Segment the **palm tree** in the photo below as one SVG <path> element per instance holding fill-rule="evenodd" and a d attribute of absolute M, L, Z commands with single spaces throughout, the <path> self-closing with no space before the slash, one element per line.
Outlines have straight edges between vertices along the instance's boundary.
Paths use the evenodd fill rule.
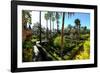
<path fill-rule="evenodd" d="M 75 14 L 72 12 L 66 12 L 68 13 L 63 12 L 62 15 L 62 25 L 61 38 L 61 57 L 64 58 L 62 56 L 64 44 L 63 42 L 64 38 L 63 39 L 64 35 L 64 27 L 65 15 L 68 15 L 68 18 L 72 16 L 73 15 Z"/>
<path fill-rule="evenodd" d="M 80 33 L 80 25 L 81 27 L 80 20 L 79 19 L 75 19 L 75 23 L 77 30 L 79 36 Z"/>
<path fill-rule="evenodd" d="M 54 24 L 55 18 L 56 17 L 52 16 L 52 20 L 53 26 L 53 33 L 54 31 Z"/>
<path fill-rule="evenodd" d="M 58 12 L 56 12 L 56 17 L 55 15 L 57 26 L 57 33 L 59 30 L 59 23 L 60 13 Z"/>
<path fill-rule="evenodd" d="M 46 29 L 47 27 L 46 31 L 47 29 L 46 36 L 48 40 L 48 24 L 49 16 L 47 12 L 44 17 L 46 21 Z"/>
<path fill-rule="evenodd" d="M 50 38 L 51 36 L 51 23 L 53 12 L 49 12 L 48 10 L 48 14 L 50 21 Z"/>
<path fill-rule="evenodd" d="M 40 45 L 41 43 L 41 12 L 40 10 L 39 16 L 40 28 Z"/>
<path fill-rule="evenodd" d="M 78 30 L 80 27 L 80 20 L 79 19 L 75 19 L 75 23 Z"/>
<path fill-rule="evenodd" d="M 61 56 L 62 58 L 63 48 L 64 46 L 63 41 L 64 29 L 64 22 L 65 16 L 65 12 L 63 12 L 62 17 L 63 17 L 62 20 L 62 26 L 61 39 Z"/>

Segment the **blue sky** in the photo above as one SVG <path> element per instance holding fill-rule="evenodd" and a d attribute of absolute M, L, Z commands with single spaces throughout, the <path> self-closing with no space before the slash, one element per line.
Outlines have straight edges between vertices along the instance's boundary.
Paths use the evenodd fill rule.
<path fill-rule="evenodd" d="M 64 27 L 66 27 L 70 24 L 73 26 L 75 26 L 75 22 L 74 24 L 75 19 L 80 19 L 81 26 L 87 26 L 87 28 L 90 28 L 90 14 L 88 13 L 81 13 L 75 12 L 74 16 L 73 14 L 70 18 L 68 18 L 68 14 L 65 15 L 65 18 Z M 61 28 L 62 22 L 62 17 L 60 17 L 59 22 L 60 20 L 59 27 L 60 28 Z"/>
<path fill-rule="evenodd" d="M 66 27 L 70 24 L 73 26 L 75 26 L 75 22 L 74 24 L 75 19 L 78 19 L 76 18 L 80 19 L 81 26 L 87 26 L 87 28 L 90 28 L 90 14 L 88 13 L 82 13 L 74 12 L 74 15 L 69 18 L 68 19 L 68 15 L 66 12 L 65 18 L 64 27 Z M 31 15 L 32 13 L 32 26 L 37 22 L 39 22 L 39 11 L 32 11 Z M 41 23 L 42 27 L 46 28 L 46 20 L 45 20 L 44 16 L 46 12 L 41 12 Z M 60 24 L 59 22 L 59 29 L 61 29 L 62 25 L 62 15 L 59 20 Z M 56 21 L 54 21 L 54 28 L 57 29 L 57 25 Z M 49 28 L 50 25 L 50 22 L 49 21 L 51 20 L 48 20 L 48 27 L 50 30 L 50 26 Z M 52 28 L 53 26 L 53 25 L 51 25 Z"/>

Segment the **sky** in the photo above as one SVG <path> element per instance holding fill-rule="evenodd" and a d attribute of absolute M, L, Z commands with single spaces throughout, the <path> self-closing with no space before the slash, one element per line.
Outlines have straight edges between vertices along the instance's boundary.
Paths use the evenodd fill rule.
<path fill-rule="evenodd" d="M 88 30 L 90 27 L 90 14 L 88 13 L 81 13 L 75 12 L 74 15 L 69 18 L 68 19 L 68 15 L 66 12 L 65 18 L 64 27 L 66 27 L 70 24 L 73 26 L 75 26 L 75 22 L 74 24 L 75 19 L 80 19 L 81 26 L 87 26 Z M 39 11 L 33 11 L 31 12 L 32 18 L 32 25 L 33 27 L 34 23 L 39 22 Z M 41 23 L 42 27 L 45 27 L 46 29 L 46 21 L 44 17 L 44 16 L 46 12 L 41 12 Z M 59 25 L 59 29 L 61 29 L 62 23 L 62 16 L 60 16 L 59 23 L 60 21 Z M 55 30 L 57 27 L 56 21 L 55 20 L 54 25 Z M 48 27 L 49 25 L 50 27 L 50 21 L 48 21 L 48 22 Z M 51 25 L 52 28 L 53 26 L 53 25 Z M 47 28 L 51 29 L 49 27 Z"/>
<path fill-rule="evenodd" d="M 70 25 L 75 26 L 75 22 L 74 24 L 75 20 L 75 19 L 79 19 L 80 21 L 81 26 L 87 26 L 87 28 L 90 28 L 90 14 L 88 13 L 77 13 L 79 12 L 76 13 L 69 18 L 68 19 L 68 14 L 66 14 L 65 19 L 65 26 L 69 25 L 67 24 L 72 24 Z M 61 20 L 60 22 L 62 22 Z"/>

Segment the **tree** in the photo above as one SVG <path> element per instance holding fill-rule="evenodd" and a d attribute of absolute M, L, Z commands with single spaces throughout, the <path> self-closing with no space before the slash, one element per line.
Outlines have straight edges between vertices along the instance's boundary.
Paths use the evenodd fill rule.
<path fill-rule="evenodd" d="M 40 24 L 41 23 L 38 22 L 34 23 L 34 25 L 32 29 L 34 35 L 38 35 L 39 37 L 40 29 Z"/>
<path fill-rule="evenodd" d="M 85 25 L 84 29 L 84 33 L 86 33 L 87 27 Z"/>
<path fill-rule="evenodd" d="M 68 18 L 72 16 L 73 15 L 75 14 L 72 12 L 66 12 L 68 13 L 63 12 L 62 15 L 62 25 L 61 38 L 61 57 L 64 58 L 62 56 L 64 44 L 63 43 L 64 38 L 63 40 L 64 34 L 64 26 L 65 18 L 66 14 L 68 14 Z"/>
<path fill-rule="evenodd" d="M 69 24 L 67 29 L 68 29 L 69 34 L 72 28 L 71 24 Z"/>
<path fill-rule="evenodd" d="M 62 26 L 61 39 L 61 56 L 62 58 L 63 48 L 64 46 L 63 41 L 64 29 L 64 22 L 65 16 L 65 12 L 63 12 L 62 17 Z"/>
<path fill-rule="evenodd" d="M 40 34 L 40 45 L 41 43 L 41 30 L 42 32 L 41 27 L 42 29 L 41 24 L 41 10 L 39 13 L 39 20 L 40 28 L 39 26 Z"/>
<path fill-rule="evenodd" d="M 31 16 L 30 12 L 32 11 L 26 10 L 22 10 L 22 24 L 24 29 L 28 28 L 27 27 L 27 23 L 31 24 Z M 30 26 L 30 25 L 29 24 L 29 26 Z"/>
<path fill-rule="evenodd" d="M 48 24 L 49 16 L 47 12 L 44 17 L 46 21 L 46 31 L 47 29 L 46 36 L 48 40 Z"/>
<path fill-rule="evenodd" d="M 29 28 L 31 31 L 31 24 L 29 24 Z"/>
<path fill-rule="evenodd" d="M 80 29 L 80 24 L 81 26 L 80 21 L 79 19 L 75 19 L 75 24 L 78 30 Z"/>
<path fill-rule="evenodd" d="M 80 25 L 81 27 L 80 20 L 79 19 L 75 19 L 75 23 L 77 30 L 79 36 L 78 37 L 79 39 L 80 35 Z"/>
<path fill-rule="evenodd" d="M 53 28 L 53 33 L 54 31 L 54 24 L 55 18 L 56 17 L 52 16 Z"/>
<path fill-rule="evenodd" d="M 58 12 L 56 12 L 56 17 L 55 15 L 57 26 L 57 33 L 59 30 L 59 23 L 60 13 Z"/>
<path fill-rule="evenodd" d="M 51 36 L 51 21 L 53 13 L 53 12 L 48 11 L 48 15 L 50 20 L 50 38 Z"/>

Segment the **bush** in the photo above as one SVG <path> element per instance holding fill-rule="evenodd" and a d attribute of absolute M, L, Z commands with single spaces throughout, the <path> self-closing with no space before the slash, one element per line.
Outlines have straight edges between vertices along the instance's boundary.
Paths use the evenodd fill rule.
<path fill-rule="evenodd" d="M 32 43 L 33 43 L 37 41 L 38 39 L 38 37 L 34 35 L 32 35 L 32 41 L 31 39 Z"/>
<path fill-rule="evenodd" d="M 89 52 L 90 52 L 90 41 L 85 41 L 84 46 L 84 51 Z"/>
<path fill-rule="evenodd" d="M 61 48 L 61 36 L 57 36 L 54 40 L 54 42 L 53 42 L 55 47 L 57 47 Z M 64 48 L 66 44 L 65 38 L 63 40 L 64 44 Z"/>
<path fill-rule="evenodd" d="M 90 37 L 90 34 L 84 34 L 86 35 L 81 34 L 80 37 L 80 39 L 87 40 L 88 37 Z"/>
<path fill-rule="evenodd" d="M 24 41 L 23 44 L 23 48 L 28 48 L 26 49 L 30 48 L 33 48 L 32 42 L 30 41 Z"/>
<path fill-rule="evenodd" d="M 33 53 L 33 46 L 31 41 L 24 41 L 23 44 L 23 62 L 28 62 L 32 61 Z"/>
<path fill-rule="evenodd" d="M 78 60 L 85 59 L 89 59 L 90 57 L 90 41 L 88 40 L 84 42 L 83 46 L 83 50 L 79 52 L 80 53 L 76 55 L 75 59 L 80 59 Z"/>
<path fill-rule="evenodd" d="M 31 48 L 29 49 L 23 49 L 23 61 L 26 62 L 31 62 L 32 61 L 33 53 L 33 49 Z"/>
<path fill-rule="evenodd" d="M 61 37 L 59 36 L 55 38 L 54 41 L 54 46 L 59 47 L 61 46 Z"/>

